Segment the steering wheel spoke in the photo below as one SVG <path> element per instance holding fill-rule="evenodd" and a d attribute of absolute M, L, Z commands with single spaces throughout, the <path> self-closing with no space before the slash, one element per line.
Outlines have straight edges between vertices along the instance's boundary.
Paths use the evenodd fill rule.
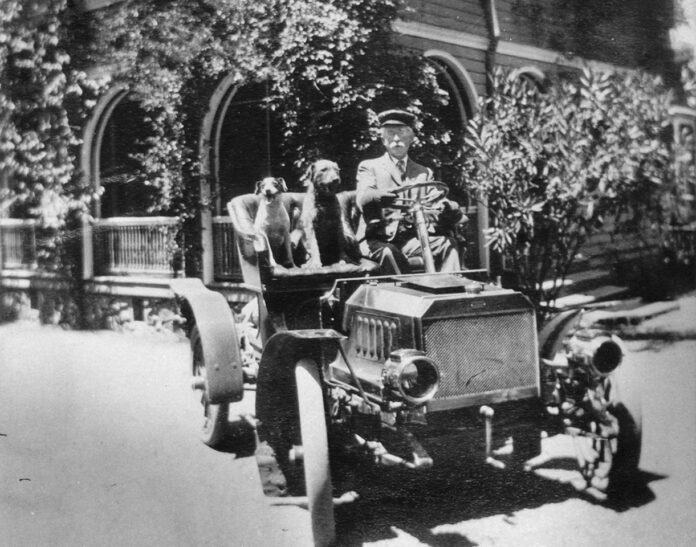
<path fill-rule="evenodd" d="M 397 195 L 396 201 L 400 200 L 404 207 L 408 206 L 411 207 L 418 203 L 422 206 L 427 206 L 446 197 L 449 192 L 449 188 L 445 183 L 438 181 L 424 181 L 403 186 L 392 190 L 392 193 Z"/>

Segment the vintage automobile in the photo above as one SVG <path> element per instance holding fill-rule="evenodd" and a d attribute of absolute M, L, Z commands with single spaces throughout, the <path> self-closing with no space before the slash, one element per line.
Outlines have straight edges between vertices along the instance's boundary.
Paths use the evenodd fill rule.
<path fill-rule="evenodd" d="M 203 441 L 214 447 L 231 442 L 241 444 L 253 439 L 252 448 L 266 447 L 287 479 L 279 488 L 282 494 L 306 496 L 316 545 L 329 545 L 334 539 L 334 505 L 356 496 L 334 491 L 337 459 L 349 453 L 355 462 L 401 468 L 404 473 L 424 473 L 441 462 L 434 455 L 444 439 L 460 447 L 456 464 L 465 466 L 480 461 L 499 469 L 516 466 L 529 469 L 539 460 L 542 431 L 564 431 L 578 440 L 578 461 L 588 486 L 609 494 L 637 470 L 640 448 L 640 406 L 632 390 L 621 392 L 616 380 L 624 354 L 621 341 L 608 333 L 581 327 L 579 310 L 559 313 L 538 333 L 534 308 L 523 294 L 487 281 L 482 271 L 436 274 L 427 247 L 424 213 L 447 188 L 441 183 L 425 183 L 418 197 L 403 195 L 395 204 L 416 226 L 425 250 L 421 274 L 379 276 L 374 263 L 337 264 L 319 269 L 285 268 L 273 264 L 263 239 L 254 232 L 253 221 L 259 198 L 251 194 L 237 197 L 229 205 L 246 287 L 255 295 L 253 312 L 238 320 L 223 296 L 204 287 L 198 279 L 180 279 L 172 283 L 187 325 L 192 349 L 193 388 L 200 394 L 204 412 Z M 282 196 L 289 213 L 302 206 L 302 194 L 287 193 Z M 346 191 L 339 197 L 347 212 L 355 196 Z M 249 395 L 255 395 L 255 410 L 240 410 Z M 303 474 L 303 482 L 291 479 Z"/>

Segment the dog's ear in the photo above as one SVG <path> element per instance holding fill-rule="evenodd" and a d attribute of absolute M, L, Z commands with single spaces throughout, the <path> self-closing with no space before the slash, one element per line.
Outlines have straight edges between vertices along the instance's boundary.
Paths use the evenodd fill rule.
<path fill-rule="evenodd" d="M 286 182 L 283 177 L 279 177 L 276 179 L 280 187 L 282 192 L 287 192 L 288 190 L 288 188 Z"/>
<path fill-rule="evenodd" d="M 258 180 L 255 184 L 255 194 L 260 194 L 261 192 L 261 191 L 263 180 Z"/>
<path fill-rule="evenodd" d="M 309 165 L 309 166 L 300 180 L 304 187 L 310 186 L 314 178 L 315 164 L 313 163 Z"/>

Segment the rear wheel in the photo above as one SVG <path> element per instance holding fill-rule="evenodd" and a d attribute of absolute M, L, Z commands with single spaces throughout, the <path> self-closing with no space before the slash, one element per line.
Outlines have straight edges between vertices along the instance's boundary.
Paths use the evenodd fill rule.
<path fill-rule="evenodd" d="M 317 363 L 310 359 L 302 359 L 296 364 L 295 371 L 299 411 L 299 418 L 304 460 L 304 470 L 309 509 L 311 517 L 314 542 L 317 546 L 329 545 L 335 540 L 335 525 L 334 521 L 332 483 L 329 461 L 328 439 L 322 385 Z"/>
<path fill-rule="evenodd" d="M 203 410 L 203 421 L 200 434 L 201 440 L 207 445 L 213 448 L 222 448 L 227 432 L 229 405 L 225 404 L 216 405 L 209 402 L 207 387 L 207 373 L 201 338 L 198 327 L 194 327 L 191 334 L 192 368 L 195 392 Z"/>
<path fill-rule="evenodd" d="M 642 442 L 642 420 L 640 399 L 636 390 L 631 385 L 621 381 L 622 377 L 618 376 L 612 386 L 609 411 L 616 419 L 618 426 L 618 434 L 608 440 L 591 440 L 591 449 L 599 456 L 596 461 L 590 463 L 582 470 L 588 485 L 613 498 L 621 498 L 638 486 L 638 474 Z"/>

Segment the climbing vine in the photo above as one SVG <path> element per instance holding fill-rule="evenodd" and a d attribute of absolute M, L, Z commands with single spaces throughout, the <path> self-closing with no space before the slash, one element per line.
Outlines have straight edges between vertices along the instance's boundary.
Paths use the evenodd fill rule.
<path fill-rule="evenodd" d="M 79 144 L 78 131 L 80 120 L 84 119 L 99 91 L 97 85 L 82 72 L 72 69 L 65 39 L 63 20 L 67 7 L 66 0 L 51 0 L 44 2 L 24 2 L 12 0 L 1 0 L 0 5 L 0 154 L 0 171 L 6 173 L 8 186 L 0 198 L 8 215 L 38 219 L 38 260 L 44 267 L 57 268 L 67 259 L 61 241 L 61 231 L 69 220 L 83 210 L 90 198 L 75 168 L 74 159 Z"/>

